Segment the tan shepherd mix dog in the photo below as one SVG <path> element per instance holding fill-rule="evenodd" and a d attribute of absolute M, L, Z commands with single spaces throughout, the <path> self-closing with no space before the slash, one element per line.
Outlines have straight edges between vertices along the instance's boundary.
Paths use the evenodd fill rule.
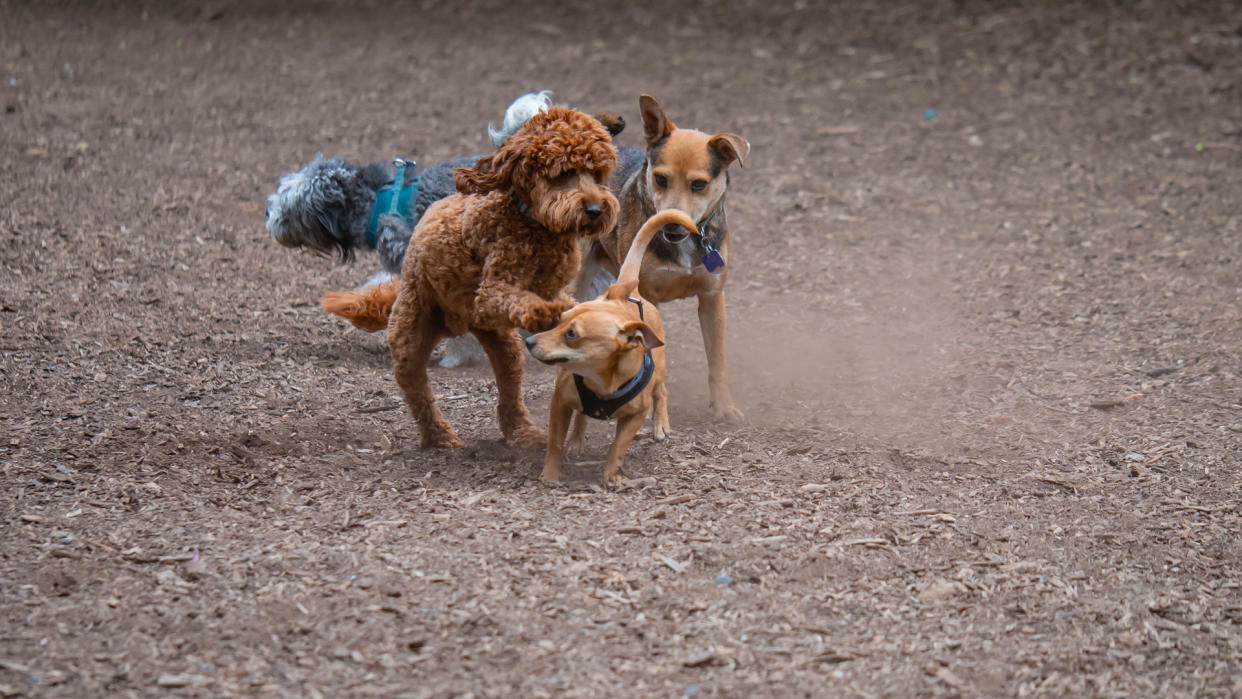
<path fill-rule="evenodd" d="M 532 355 L 543 363 L 559 366 L 550 411 L 546 458 L 540 480 L 558 480 L 570 416 L 577 412 L 571 445 L 582 447 L 586 417 L 617 419 L 616 434 L 608 452 L 604 474 L 606 482 L 623 480 L 622 463 L 629 445 L 651 411 L 655 441 L 662 441 L 669 432 L 662 323 L 657 308 L 635 292 L 639 285 L 640 267 L 654 235 L 672 225 L 697 234 L 694 220 L 681 211 L 671 210 L 653 215 L 638 232 L 614 283 L 598 298 L 564 311 L 556 328 L 528 337 L 525 342 Z"/>
<path fill-rule="evenodd" d="M 615 276 L 641 225 L 656 213 L 676 209 L 688 213 L 696 222 L 701 236 L 689 236 L 677 225 L 667 226 L 645 251 L 638 288 L 643 297 L 654 304 L 695 296 L 698 300 L 698 316 L 708 362 L 711 404 L 716 416 L 739 421 L 743 416 L 733 398 L 727 378 L 724 347 L 725 321 L 725 295 L 729 241 L 724 204 L 729 180 L 728 167 L 736 161 L 740 166 L 750 151 L 747 140 L 733 133 L 708 134 L 697 130 L 676 128 L 653 97 L 642 95 L 639 103 L 647 149 L 622 148 L 612 184 L 621 205 L 617 228 L 599 238 L 585 258 L 578 288 L 580 299 L 599 265 Z"/>

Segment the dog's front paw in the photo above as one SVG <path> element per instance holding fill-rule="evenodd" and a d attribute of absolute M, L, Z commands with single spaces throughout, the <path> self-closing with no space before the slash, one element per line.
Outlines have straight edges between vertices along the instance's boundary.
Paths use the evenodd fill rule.
<path fill-rule="evenodd" d="M 528 332 L 537 333 L 545 331 L 555 327 L 563 310 L 555 302 L 528 308 L 523 314 L 518 324 Z"/>
<path fill-rule="evenodd" d="M 446 432 L 441 431 L 431 432 L 423 435 L 421 441 L 422 448 L 460 448 L 464 446 L 464 443 L 451 429 Z"/>
<path fill-rule="evenodd" d="M 562 292 L 550 304 L 556 311 L 558 317 L 566 311 L 577 305 L 575 300 L 567 294 Z"/>
<path fill-rule="evenodd" d="M 546 446 L 548 441 L 548 436 L 546 431 L 532 425 L 524 425 L 516 429 L 507 437 L 506 442 L 508 446 L 516 448 L 529 448 Z"/>
<path fill-rule="evenodd" d="M 731 403 L 726 404 L 720 403 L 712 404 L 713 411 L 716 418 L 728 421 L 734 423 L 741 423 L 745 421 L 745 417 L 741 410 Z"/>

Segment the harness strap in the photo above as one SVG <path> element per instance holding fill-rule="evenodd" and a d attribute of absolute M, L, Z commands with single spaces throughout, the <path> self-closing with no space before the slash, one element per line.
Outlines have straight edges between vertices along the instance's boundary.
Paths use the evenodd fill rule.
<path fill-rule="evenodd" d="M 717 246 L 710 238 L 710 228 L 723 210 L 726 196 L 722 195 L 712 210 L 696 223 L 700 234 L 697 238 L 697 242 L 704 252 L 700 259 L 700 261 L 710 273 L 717 273 L 725 267 L 726 263 Z M 656 214 L 647 196 L 639 196 L 640 202 L 644 215 L 648 218 Z M 646 162 L 646 167 L 649 171 L 652 164 L 649 158 Z"/>
<path fill-rule="evenodd" d="M 642 366 L 639 372 L 617 391 L 602 397 L 587 387 L 583 378 L 575 373 L 574 378 L 575 384 L 582 407 L 583 414 L 594 419 L 608 419 L 619 409 L 641 393 L 650 381 L 654 372 L 654 362 L 649 349 L 644 354 Z"/>
<path fill-rule="evenodd" d="M 407 164 L 412 168 L 417 167 L 415 162 L 397 158 L 394 160 L 395 170 L 394 179 L 377 191 L 366 233 L 366 244 L 373 249 L 377 246 L 378 226 L 381 215 L 399 215 L 412 225 L 414 219 L 412 205 L 418 194 L 418 176 L 412 177 L 408 185 L 404 183 L 404 174 Z"/>
<path fill-rule="evenodd" d="M 645 320 L 644 315 L 644 308 L 642 300 L 634 297 L 629 297 L 627 300 L 635 304 L 636 304 L 640 320 Z"/>
<path fill-rule="evenodd" d="M 510 194 L 511 200 L 521 215 L 525 216 L 529 218 L 533 218 L 530 214 L 530 205 L 521 198 L 515 191 L 511 189 Z"/>

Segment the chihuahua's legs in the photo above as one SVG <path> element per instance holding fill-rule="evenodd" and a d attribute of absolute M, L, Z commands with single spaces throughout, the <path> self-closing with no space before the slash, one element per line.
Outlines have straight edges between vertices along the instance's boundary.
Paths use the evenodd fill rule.
<path fill-rule="evenodd" d="M 559 404 L 554 400 L 550 411 L 547 450 L 544 467 L 540 476 L 540 481 L 554 481 L 559 479 L 561 466 L 563 461 L 563 446 L 573 408 Z"/>
<path fill-rule="evenodd" d="M 735 422 L 743 419 L 743 414 L 736 406 L 727 379 L 724 350 L 725 320 L 725 301 L 723 289 L 715 292 L 698 294 L 698 316 L 708 362 L 711 406 L 717 418 L 724 418 Z"/>
<path fill-rule="evenodd" d="M 394 366 L 395 377 L 421 433 L 421 446 L 426 447 L 459 447 L 464 445 L 451 426 L 443 417 L 435 403 L 433 393 L 429 385 L 426 365 L 437 342 L 449 333 L 427 310 L 408 307 L 402 303 L 402 299 L 415 294 L 400 294 L 395 302 L 388 338 Z"/>
<path fill-rule="evenodd" d="M 585 433 L 587 421 L 587 417 L 581 413 L 576 413 L 574 419 L 572 432 L 566 445 L 566 453 L 573 455 L 584 453 L 586 444 Z"/>
<path fill-rule="evenodd" d="M 653 400 L 652 417 L 653 427 L 652 431 L 654 440 L 658 442 L 664 441 L 671 432 L 669 424 L 667 401 L 668 392 L 664 381 L 659 381 L 653 388 Z"/>
<path fill-rule="evenodd" d="M 624 418 L 618 419 L 615 438 L 608 451 L 604 477 L 607 482 L 614 483 L 624 480 L 625 476 L 622 471 L 622 462 L 629 445 L 645 421 L 647 412 L 644 410 Z"/>
<path fill-rule="evenodd" d="M 502 432 L 510 446 L 521 447 L 540 446 L 547 442 L 547 433 L 535 426 L 524 403 L 521 392 L 523 369 L 522 341 L 516 330 L 494 331 L 475 327 L 470 330 L 477 338 L 487 354 L 495 376 L 498 394 L 497 414 Z"/>

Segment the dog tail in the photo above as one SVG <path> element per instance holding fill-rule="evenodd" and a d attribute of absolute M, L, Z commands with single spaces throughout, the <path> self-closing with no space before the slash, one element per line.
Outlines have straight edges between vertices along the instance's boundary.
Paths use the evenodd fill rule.
<path fill-rule="evenodd" d="M 677 225 L 696 235 L 700 235 L 695 222 L 684 212 L 674 209 L 670 209 L 655 214 L 645 222 L 633 240 L 617 277 L 617 283 L 621 284 L 638 280 L 644 256 L 650 242 L 661 229 L 669 225 Z"/>
<path fill-rule="evenodd" d="M 400 289 L 400 279 L 393 279 L 382 283 L 366 287 L 359 292 L 349 292 L 331 291 L 325 294 L 321 300 L 322 307 L 329 312 L 345 318 L 357 327 L 370 332 L 374 332 L 386 329 L 390 314 Z"/>
<path fill-rule="evenodd" d="M 551 91 L 546 90 L 538 92 L 525 94 L 517 98 L 506 110 L 501 127 L 497 129 L 489 122 L 488 129 L 489 135 L 495 147 L 499 148 L 502 142 L 515 133 L 528 121 L 537 114 L 545 111 L 549 108 Z"/>

